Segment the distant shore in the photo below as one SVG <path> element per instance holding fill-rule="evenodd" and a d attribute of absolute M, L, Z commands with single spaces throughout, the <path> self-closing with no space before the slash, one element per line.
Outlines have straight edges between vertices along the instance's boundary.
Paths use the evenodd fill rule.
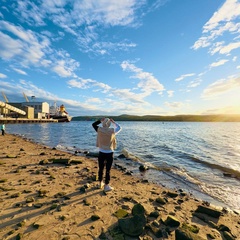
<path fill-rule="evenodd" d="M 168 121 L 172 122 L 176 121 L 177 122 L 225 122 L 240 122 L 240 114 L 217 114 L 215 115 L 179 115 L 171 116 L 151 115 L 140 116 L 130 115 L 109 116 L 108 117 L 112 118 L 117 121 L 157 121 L 168 122 Z M 76 116 L 78 117 L 73 117 L 72 121 L 90 121 L 102 118 L 102 116 Z"/>
<path fill-rule="evenodd" d="M 105 193 L 97 187 L 96 175 L 97 171 L 97 159 L 68 153 L 37 144 L 15 135 L 8 134 L 1 136 L 0 155 L 0 167 L 1 171 L 0 182 L 0 239 L 22 239 L 26 240 L 65 239 L 73 240 L 78 239 L 119 239 L 136 234 L 143 239 L 163 239 L 159 236 L 164 236 L 164 239 L 175 240 L 182 239 L 179 234 L 188 233 L 199 240 L 213 238 L 217 240 L 223 239 L 222 236 L 232 236 L 240 240 L 240 217 L 239 213 L 213 207 L 210 203 L 203 202 L 185 193 L 180 189 L 173 191 L 151 183 L 144 179 L 144 175 L 139 179 L 132 176 L 125 171 L 114 166 L 111 175 L 111 185 L 115 188 L 114 191 Z M 140 217 L 133 215 L 136 210 L 145 221 L 140 229 L 135 229 L 140 225 L 135 226 L 133 220 Z M 125 229 L 123 224 L 125 220 L 130 225 Z"/>
<path fill-rule="evenodd" d="M 142 116 L 130 115 L 109 116 L 107 117 L 112 118 L 116 121 L 149 121 L 170 122 L 240 122 L 240 114 L 220 114 L 216 115 L 179 115 L 171 116 L 149 115 Z M 1 117 L 0 119 L 0 123 L 34 123 L 41 123 L 58 122 L 58 120 L 54 119 L 38 119 L 16 118 L 9 118 Z M 72 117 L 72 121 L 94 121 L 98 119 L 100 119 L 104 116 L 74 116 L 76 117 Z"/>

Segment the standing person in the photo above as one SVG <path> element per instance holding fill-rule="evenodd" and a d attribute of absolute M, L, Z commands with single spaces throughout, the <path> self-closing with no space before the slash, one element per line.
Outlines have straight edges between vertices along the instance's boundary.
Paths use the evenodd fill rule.
<path fill-rule="evenodd" d="M 109 191 L 114 190 L 112 189 L 114 188 L 109 185 L 110 181 L 110 172 L 113 161 L 113 155 L 117 145 L 116 144 L 116 134 L 118 134 L 121 130 L 121 126 L 112 119 L 107 118 L 103 118 L 103 119 L 95 121 L 92 125 L 95 130 L 97 133 L 97 140 L 96 145 L 99 149 L 98 164 L 99 169 L 98 170 L 98 179 L 100 183 L 98 188 L 103 188 L 104 186 L 104 192 Z M 103 175 L 104 167 L 106 166 L 105 180 L 105 184 L 104 185 L 103 179 Z M 110 128 L 111 123 L 113 124 L 113 128 Z M 103 126 L 98 126 L 101 122 Z"/>
<path fill-rule="evenodd" d="M 5 134 L 5 126 L 4 122 L 1 126 L 2 135 L 4 136 Z"/>

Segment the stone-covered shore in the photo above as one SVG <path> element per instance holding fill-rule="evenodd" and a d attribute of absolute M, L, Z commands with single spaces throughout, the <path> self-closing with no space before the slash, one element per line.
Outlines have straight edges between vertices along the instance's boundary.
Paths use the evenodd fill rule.
<path fill-rule="evenodd" d="M 114 191 L 105 193 L 97 187 L 96 175 L 97 171 L 97 158 L 81 156 L 64 152 L 37 144 L 17 136 L 7 134 L 0 137 L 0 239 L 48 240 L 103 239 L 124 240 L 143 239 L 147 240 L 154 239 L 182 240 L 187 239 L 217 239 L 222 240 L 240 239 L 240 217 L 239 213 L 222 208 L 216 208 L 209 203 L 193 198 L 180 189 L 170 190 L 151 183 L 144 179 L 138 179 L 116 166 L 112 169 L 111 185 L 114 187 Z"/>

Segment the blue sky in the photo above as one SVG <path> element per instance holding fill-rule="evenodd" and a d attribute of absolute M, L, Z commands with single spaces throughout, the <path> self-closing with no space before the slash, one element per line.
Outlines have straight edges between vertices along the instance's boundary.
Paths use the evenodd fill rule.
<path fill-rule="evenodd" d="M 71 116 L 93 115 L 119 115 L 123 114 L 144 115 L 210 114 L 227 113 L 235 113 L 240 114 L 240 0 L 126 0 L 54 0 L 50 1 L 28 0 L 0 0 L 0 90 L 4 92 L 10 102 L 25 101 L 23 94 L 24 92 L 31 102 L 31 96 L 35 96 L 35 101 L 46 101 L 52 106 L 56 100 L 58 106 L 63 103 Z M 0 101 L 5 101 L 1 93 Z"/>

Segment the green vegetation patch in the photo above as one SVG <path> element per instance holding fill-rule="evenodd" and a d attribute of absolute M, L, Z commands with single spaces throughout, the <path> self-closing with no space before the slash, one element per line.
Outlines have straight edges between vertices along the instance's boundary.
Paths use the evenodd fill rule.
<path fill-rule="evenodd" d="M 115 215 L 118 219 L 123 218 L 127 216 L 128 216 L 128 212 L 123 209 L 121 209 L 117 210 L 114 214 L 114 217 Z"/>
<path fill-rule="evenodd" d="M 17 158 L 17 156 L 15 155 L 10 155 L 10 154 L 5 157 L 7 158 Z"/>
<path fill-rule="evenodd" d="M 198 227 L 195 225 L 189 225 L 185 223 L 182 224 L 182 229 L 188 230 L 192 232 L 197 234 L 199 231 L 199 227 Z"/>

